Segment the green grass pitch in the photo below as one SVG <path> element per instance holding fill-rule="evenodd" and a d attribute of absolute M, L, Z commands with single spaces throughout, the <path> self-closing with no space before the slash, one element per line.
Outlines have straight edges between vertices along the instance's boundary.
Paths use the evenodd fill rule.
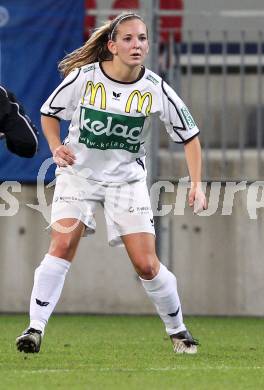
<path fill-rule="evenodd" d="M 14 341 L 16 337 L 27 325 L 27 317 L 20 315 L 1 315 L 0 320 L 0 389 L 16 389 L 74 389 L 116 389 L 148 389 L 211 390 L 264 389 L 264 318 L 226 318 L 204 317 L 186 317 L 186 324 L 201 343 L 198 355 L 174 355 L 170 341 L 166 336 L 161 322 L 158 317 L 142 316 L 53 316 L 48 325 L 40 353 L 32 355 L 17 352 Z"/>

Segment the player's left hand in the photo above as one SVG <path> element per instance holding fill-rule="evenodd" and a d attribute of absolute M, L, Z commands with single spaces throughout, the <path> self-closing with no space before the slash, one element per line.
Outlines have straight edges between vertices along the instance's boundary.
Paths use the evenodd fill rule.
<path fill-rule="evenodd" d="M 201 187 L 199 186 L 195 187 L 191 187 L 190 191 L 189 192 L 189 206 L 192 207 L 193 207 L 194 214 L 196 214 L 202 211 L 207 209 L 207 201 L 204 193 Z"/>

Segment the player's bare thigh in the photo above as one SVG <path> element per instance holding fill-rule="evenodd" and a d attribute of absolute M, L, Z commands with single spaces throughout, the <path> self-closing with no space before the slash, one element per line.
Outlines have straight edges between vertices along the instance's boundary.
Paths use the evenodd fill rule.
<path fill-rule="evenodd" d="M 150 233 L 134 233 L 132 234 L 128 234 L 121 237 L 133 265 L 138 275 L 144 279 L 153 279 L 157 274 L 159 270 L 160 265 L 159 260 L 156 254 L 155 245 L 155 236 Z"/>
<path fill-rule="evenodd" d="M 80 239 L 83 234 L 85 227 L 84 223 L 78 219 L 72 218 L 65 218 L 57 221 L 52 225 L 51 237 L 51 241 L 48 253 L 51 255 L 70 261 L 72 261 L 76 252 Z"/>

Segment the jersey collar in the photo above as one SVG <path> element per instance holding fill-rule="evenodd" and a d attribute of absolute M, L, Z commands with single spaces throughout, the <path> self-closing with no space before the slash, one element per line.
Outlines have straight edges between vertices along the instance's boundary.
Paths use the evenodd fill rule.
<path fill-rule="evenodd" d="M 116 80 L 112 78 L 104 72 L 103 67 L 102 68 L 101 62 L 99 62 L 99 66 L 101 71 L 106 78 L 116 83 L 121 84 L 126 84 L 128 85 L 133 84 L 141 80 L 145 73 L 145 68 L 146 67 L 142 66 L 141 70 L 137 79 L 131 82 L 128 82 Z"/>

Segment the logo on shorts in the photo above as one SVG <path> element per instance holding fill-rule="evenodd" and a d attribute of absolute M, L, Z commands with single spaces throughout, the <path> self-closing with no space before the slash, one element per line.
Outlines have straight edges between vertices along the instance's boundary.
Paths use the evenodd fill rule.
<path fill-rule="evenodd" d="M 142 136 L 142 130 L 144 125 L 145 117 L 141 116 L 133 117 L 135 116 L 120 115 L 108 112 L 95 110 L 81 106 L 80 123 L 80 133 L 79 142 L 85 144 L 89 148 L 104 150 L 109 149 L 122 149 L 134 153 L 138 152 L 140 147 L 140 143 Z"/>
<path fill-rule="evenodd" d="M 84 201 L 85 199 L 85 198 L 83 194 L 85 192 L 82 192 L 78 193 L 78 196 L 56 196 L 53 201 L 54 203 L 59 202 L 63 202 L 80 201 Z"/>
<path fill-rule="evenodd" d="M 131 213 L 135 213 L 136 215 L 140 215 L 149 214 L 151 210 L 151 207 L 147 206 L 143 206 L 134 208 L 134 207 L 130 206 L 132 207 L 129 207 L 128 211 Z M 149 221 L 151 221 L 151 223 L 154 223 L 153 219 Z"/>

